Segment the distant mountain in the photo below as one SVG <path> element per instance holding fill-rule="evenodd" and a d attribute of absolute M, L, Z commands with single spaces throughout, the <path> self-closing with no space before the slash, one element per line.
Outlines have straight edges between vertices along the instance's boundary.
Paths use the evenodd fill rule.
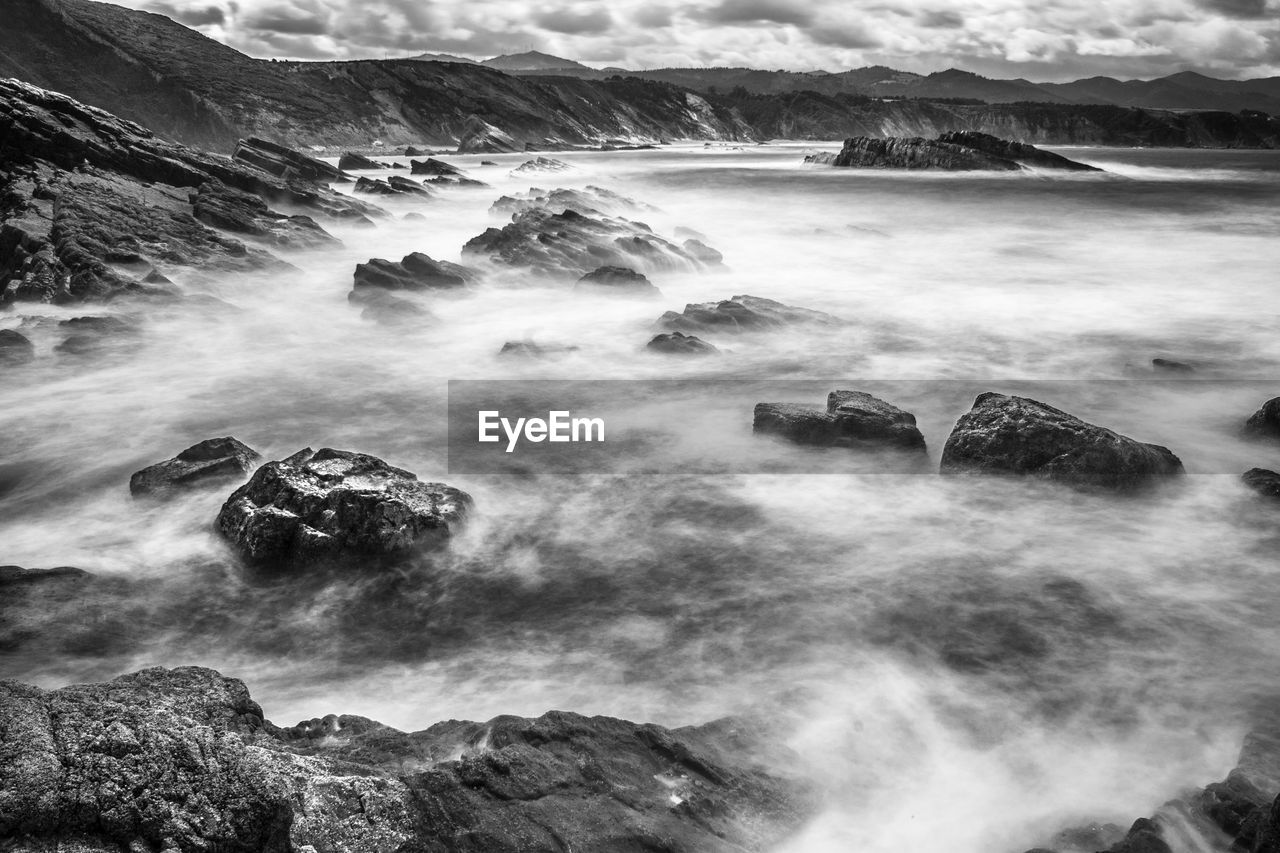
<path fill-rule="evenodd" d="M 497 56 L 479 63 L 487 67 L 506 72 L 551 71 L 579 71 L 594 72 L 591 68 L 575 61 L 535 51 L 528 51 L 521 53 Z"/>
<path fill-rule="evenodd" d="M 449 54 L 435 53 L 423 53 L 407 58 L 418 61 L 424 61 L 447 62 L 467 64 L 479 64 L 474 60 Z"/>

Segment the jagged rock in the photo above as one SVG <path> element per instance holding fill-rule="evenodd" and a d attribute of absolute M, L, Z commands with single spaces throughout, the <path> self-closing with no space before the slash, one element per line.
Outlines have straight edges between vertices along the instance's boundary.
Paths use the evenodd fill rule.
<path fill-rule="evenodd" d="M 486 160 L 481 160 L 479 165 L 483 167 L 484 166 L 495 166 L 500 165 L 496 161 Z"/>
<path fill-rule="evenodd" d="M 322 161 L 302 154 L 288 147 L 255 137 L 238 141 L 233 153 L 233 159 L 253 166 L 277 177 L 288 179 L 299 178 L 306 181 L 341 181 L 348 178 L 339 169 Z"/>
<path fill-rule="evenodd" d="M 523 163 L 510 171 L 512 177 L 522 177 L 528 175 L 534 175 L 553 174 L 573 170 L 572 166 L 558 159 L 539 156 Z"/>
<path fill-rule="evenodd" d="M 1280 473 L 1266 469 L 1254 468 L 1245 472 L 1242 476 L 1242 480 L 1246 486 L 1261 495 L 1266 497 L 1280 499 Z"/>
<path fill-rule="evenodd" d="M 703 331 L 738 332 L 774 329 L 796 324 L 812 324 L 828 326 L 841 325 L 843 321 L 831 315 L 814 310 L 789 306 L 773 300 L 747 295 L 737 295 L 728 300 L 696 304 L 687 304 L 683 312 L 668 311 L 657 322 L 662 326 L 673 331 L 696 332 Z"/>
<path fill-rule="evenodd" d="M 338 165 L 338 170 L 344 172 L 348 171 L 379 170 L 391 167 L 387 164 L 378 162 L 355 152 L 346 152 L 341 155 Z"/>
<path fill-rule="evenodd" d="M 1025 144 L 1003 140 L 988 134 L 970 131 L 959 131 L 944 134 L 932 140 L 919 137 L 906 138 L 896 137 L 887 138 L 857 137 L 845 140 L 842 150 L 833 157 L 826 155 L 811 155 L 806 162 L 832 165 L 838 167 L 945 170 L 950 171 L 983 170 L 1018 171 L 1025 168 L 1024 164 L 1037 167 L 1077 171 L 1101 171 Z"/>
<path fill-rule="evenodd" d="M 1036 400 L 988 392 L 978 396 L 971 410 L 959 419 L 943 450 L 941 466 L 943 473 L 979 473 L 1033 475 L 1064 483 L 1121 491 L 1135 490 L 1183 473 L 1182 461 L 1165 447 L 1143 443 L 1087 422 Z"/>
<path fill-rule="evenodd" d="M 310 564 L 363 562 L 371 564 L 402 559 L 424 549 L 444 544 L 465 518 L 473 503 L 468 494 L 444 484 L 420 482 L 415 475 L 368 455 L 325 448 L 317 451 L 307 448 L 282 461 L 269 462 L 258 468 L 249 482 L 233 493 L 223 506 L 217 520 L 219 530 L 246 563 L 266 569 L 301 569 Z"/>
<path fill-rule="evenodd" d="M 399 194 L 400 193 L 387 182 L 379 179 L 372 179 L 362 176 L 357 179 L 352 190 L 356 194 L 379 195 L 390 196 Z"/>
<path fill-rule="evenodd" d="M 379 209 L 297 178 L 286 181 L 243 163 L 207 155 L 159 139 L 144 129 L 66 97 L 13 80 L 0 80 L 0 195 L 0 304 L 22 301 L 69 303 L 128 295 L 159 295 L 171 292 L 160 284 L 143 280 L 179 267 L 234 272 L 285 267 L 280 259 L 208 227 L 207 223 L 282 245 L 312 245 L 328 240 L 320 228 L 305 217 L 283 216 L 233 193 L 250 193 L 266 204 L 281 204 L 321 216 L 359 222 L 383 213 Z"/>
<path fill-rule="evenodd" d="M 502 715 L 484 723 L 451 721 L 408 734 L 361 717 L 332 715 L 283 729 L 268 722 L 242 682 L 199 667 L 146 669 L 108 682 L 50 690 L 0 681 L 0 836 L 24 850 L 214 850 L 265 853 L 318 850 L 334 853 L 555 853 L 570 850 L 665 853 L 761 853 L 779 843 L 817 809 L 813 788 L 787 771 L 796 758 L 750 725 L 730 720 L 673 730 L 608 718 L 553 711 L 534 720 Z"/>
<path fill-rule="evenodd" d="M 1192 374 L 1196 372 L 1195 368 L 1191 365 L 1186 363 L 1157 357 L 1152 359 L 1152 367 L 1157 372 L 1171 374 Z"/>
<path fill-rule="evenodd" d="M 466 123 L 457 149 L 457 153 L 508 153 L 524 150 L 524 145 L 518 142 L 507 132 L 482 120 L 477 116 L 471 116 Z"/>
<path fill-rule="evenodd" d="M 620 218 L 588 216 L 570 208 L 558 213 L 539 207 L 532 207 L 516 214 L 510 223 L 500 229 L 491 228 L 464 244 L 463 256 L 511 267 L 525 268 L 547 277 L 579 277 L 603 266 L 627 267 L 641 272 L 696 271 L 706 269 L 707 265 L 680 247 L 655 234 L 645 225 Z"/>
<path fill-rule="evenodd" d="M 826 409 L 814 407 L 775 403 L 759 403 L 754 408 L 753 431 L 758 434 L 776 435 L 798 443 L 825 446 L 861 448 L 878 447 L 925 451 L 925 442 L 913 415 L 867 393 L 837 390 L 829 394 Z"/>
<path fill-rule="evenodd" d="M 464 174 L 459 168 L 435 158 L 429 158 L 424 161 L 412 160 L 410 164 L 412 174 L 419 174 L 440 177 L 459 177 Z"/>
<path fill-rule="evenodd" d="M 508 341 L 504 343 L 497 355 L 504 357 L 545 358 L 559 356 L 578 351 L 580 347 L 574 345 L 552 344 L 540 344 L 533 341 L 526 340 L 524 341 Z"/>
<path fill-rule="evenodd" d="M 242 479 L 251 472 L 260 458 L 260 454 L 231 436 L 219 438 L 207 439 L 187 448 L 173 458 L 135 472 L 130 479 L 129 487 L 133 496 L 162 495 L 175 491 L 207 486 L 229 480 Z"/>
<path fill-rule="evenodd" d="M 357 266 L 354 275 L 354 289 L 377 288 L 387 290 L 444 290 L 464 287 L 476 279 L 476 272 L 462 265 L 435 260 L 423 253 L 414 252 L 406 256 L 399 262 L 376 258 Z"/>
<path fill-rule="evenodd" d="M 387 183 L 393 189 L 401 193 L 427 197 L 431 195 L 430 191 L 419 182 L 398 175 L 394 175 L 387 178 Z"/>
<path fill-rule="evenodd" d="M 710 355 L 719 353 L 719 349 L 713 345 L 693 335 L 685 335 L 681 331 L 655 335 L 646 346 L 648 350 L 664 354 L 679 355 Z"/>
<path fill-rule="evenodd" d="M 1248 418 L 1244 427 L 1246 434 L 1261 438 L 1280 438 L 1280 397 L 1276 397 L 1265 402 L 1260 409 Z"/>
<path fill-rule="evenodd" d="M 627 267 L 602 266 L 579 278 L 574 290 L 587 292 L 652 297 L 661 297 L 661 291 L 649 281 L 647 277 Z"/>
<path fill-rule="evenodd" d="M 34 359 L 34 346 L 28 338 L 16 331 L 3 328 L 0 332 L 0 366 L 13 366 L 28 363 Z"/>
<path fill-rule="evenodd" d="M 420 149 L 413 146 L 406 146 L 403 151 L 403 156 L 409 157 L 426 156 L 430 156 L 433 152 L 428 149 Z"/>
<path fill-rule="evenodd" d="M 69 319 L 58 323 L 59 327 L 68 330 L 68 335 L 53 349 L 62 354 L 77 356 L 95 356 L 104 354 L 118 347 L 135 345 L 140 332 L 135 323 L 118 317 L 110 316 L 88 316 Z"/>
<path fill-rule="evenodd" d="M 509 219 L 524 211 L 537 208 L 554 213 L 562 213 L 569 210 L 591 217 L 634 215 L 654 211 L 653 207 L 604 188 L 596 186 L 588 186 L 583 189 L 568 189 L 560 188 L 550 191 L 536 188 L 513 196 L 502 196 L 490 208 L 490 214 L 496 217 Z M 676 228 L 676 234 L 679 239 L 680 229 Z"/>

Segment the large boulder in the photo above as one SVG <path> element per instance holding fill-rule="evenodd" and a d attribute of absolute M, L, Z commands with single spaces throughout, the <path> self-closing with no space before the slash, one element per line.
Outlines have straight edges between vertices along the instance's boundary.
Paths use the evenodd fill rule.
<path fill-rule="evenodd" d="M 269 462 L 259 468 L 247 484 L 236 490 L 223 505 L 217 520 L 218 529 L 247 564 L 266 569 L 295 570 L 312 564 L 381 563 L 393 562 L 446 542 L 466 517 L 473 503 L 469 495 L 445 484 L 421 482 L 415 475 L 368 455 L 339 450 L 307 448 L 282 461 Z"/>
<path fill-rule="evenodd" d="M 1280 396 L 1267 401 L 1252 415 L 1247 420 L 1244 427 L 1246 434 L 1261 438 L 1280 438 Z"/>
<path fill-rule="evenodd" d="M 814 789 L 788 771 L 796 757 L 754 727 L 730 720 L 677 729 L 555 711 L 533 720 L 504 715 L 485 722 L 449 721 L 409 734 L 358 716 L 328 715 L 285 728 L 270 724 L 242 682 L 203 668 L 148 669 L 105 682 L 46 690 L 13 682 L 0 683 L 0 838 L 15 850 L 92 852 L 132 850 L 365 853 L 559 853 L 566 850 L 665 853 L 761 853 L 777 845 L 817 811 Z"/>
<path fill-rule="evenodd" d="M 735 295 L 731 299 L 715 302 L 687 304 L 682 312 L 667 311 L 658 321 L 659 326 L 675 331 L 689 332 L 743 332 L 775 329 L 795 325 L 839 326 L 843 323 L 839 318 L 819 311 L 791 306 L 769 299 L 747 295 Z"/>
<path fill-rule="evenodd" d="M 464 174 L 459 168 L 438 159 L 432 157 L 422 161 L 411 159 L 410 166 L 411 174 L 438 177 L 459 177 Z"/>
<path fill-rule="evenodd" d="M 960 418 L 944 446 L 941 468 L 944 473 L 975 473 L 1033 475 L 1069 484 L 1121 491 L 1135 490 L 1183 473 L 1182 462 L 1167 448 L 1138 441 L 1085 421 L 1033 399 L 988 392 L 977 397 L 971 410 Z"/>
<path fill-rule="evenodd" d="M 175 491 L 207 486 L 230 480 L 243 480 L 253 469 L 261 457 L 256 451 L 234 438 L 228 437 L 207 439 L 185 449 L 175 457 L 140 470 L 131 476 L 129 486 L 133 496 L 162 495 Z"/>
<path fill-rule="evenodd" d="M 390 168 L 388 164 L 378 162 L 356 152 L 344 152 L 339 159 L 338 170 L 345 172 L 352 171 L 380 170 Z"/>
<path fill-rule="evenodd" d="M 371 288 L 387 290 L 447 290 L 461 288 L 476 279 L 476 273 L 467 267 L 443 261 L 436 261 L 426 254 L 414 252 L 408 255 L 398 262 L 375 258 L 357 266 L 354 275 L 354 286 L 356 290 Z"/>
<path fill-rule="evenodd" d="M 19 332 L 4 328 L 0 333 L 0 366 L 13 366 L 28 363 L 34 359 L 34 346 L 30 340 Z"/>
<path fill-rule="evenodd" d="M 836 390 L 830 393 L 825 408 L 776 403 L 760 403 L 755 406 L 753 418 L 753 431 L 757 434 L 775 435 L 797 443 L 824 446 L 859 448 L 886 448 L 925 451 L 925 442 L 913 415 L 865 392 Z"/>
<path fill-rule="evenodd" d="M 719 349 L 712 344 L 692 335 L 686 335 L 680 332 L 673 332 L 655 335 L 646 345 L 646 349 L 650 351 L 668 355 L 710 355 L 719 353 Z"/>
<path fill-rule="evenodd" d="M 1280 473 L 1268 469 L 1254 468 L 1245 472 L 1242 476 L 1242 482 L 1250 489 L 1262 496 L 1275 499 L 1280 499 Z"/>
<path fill-rule="evenodd" d="M 602 266 L 582 276 L 575 285 L 575 291 L 598 294 L 652 297 L 661 297 L 661 291 L 644 275 L 626 267 Z"/>
<path fill-rule="evenodd" d="M 894 137 L 887 138 L 857 137 L 845 140 L 842 150 L 836 155 L 822 154 L 806 157 L 806 162 L 844 167 L 922 170 L 965 171 L 974 170 L 1019 171 L 1029 166 L 1072 171 L 1100 171 L 1094 168 L 1023 143 L 1013 142 L 979 132 L 962 131 L 943 134 L 935 139 Z"/>

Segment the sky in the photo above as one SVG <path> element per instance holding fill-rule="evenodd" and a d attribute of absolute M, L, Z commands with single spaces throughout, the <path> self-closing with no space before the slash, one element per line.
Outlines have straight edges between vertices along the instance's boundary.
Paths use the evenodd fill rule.
<path fill-rule="evenodd" d="M 113 0 L 119 4 L 164 14 L 250 55 L 263 58 L 328 59 L 400 57 L 426 52 L 448 53 L 475 59 L 535 49 L 600 67 L 642 68 L 719 66 L 832 71 L 876 64 L 922 73 L 954 67 L 993 77 L 1025 77 L 1037 81 L 1060 81 L 1101 74 L 1124 78 L 1151 78 L 1189 69 L 1233 79 L 1280 75 L 1280 0 L 797 0 L 429 0 Z"/>

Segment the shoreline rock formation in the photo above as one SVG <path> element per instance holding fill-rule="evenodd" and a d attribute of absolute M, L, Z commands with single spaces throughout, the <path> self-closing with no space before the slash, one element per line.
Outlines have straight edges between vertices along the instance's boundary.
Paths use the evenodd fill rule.
<path fill-rule="evenodd" d="M 361 717 L 331 715 L 283 729 L 269 722 L 242 682 L 202 667 L 145 669 L 105 683 L 75 685 L 52 690 L 0 681 L 0 839 L 30 850 L 218 850 L 275 853 L 313 849 L 339 853 L 391 853 L 424 850 L 457 853 L 558 853 L 567 849 L 667 853 L 762 853 L 798 827 L 817 807 L 813 788 L 786 770 L 788 754 L 746 723 L 730 720 L 677 729 L 554 711 L 535 719 L 504 716 L 482 723 L 448 721 L 408 734 Z"/>
<path fill-rule="evenodd" d="M 781 328 L 793 324 L 809 324 L 821 326 L 838 326 L 844 324 L 840 318 L 815 310 L 790 306 L 774 300 L 747 295 L 736 295 L 730 299 L 717 302 L 687 304 L 682 312 L 668 311 L 659 318 L 658 325 L 672 331 L 688 333 L 699 332 L 718 332 L 737 333 Z"/>
<path fill-rule="evenodd" d="M 923 452 L 926 448 L 924 437 L 916 425 L 915 416 L 865 392 L 837 390 L 829 393 L 826 408 L 778 403 L 757 403 L 753 413 L 753 433 L 777 436 L 800 444 L 861 449 L 878 447 Z"/>
<path fill-rule="evenodd" d="M 1007 140 L 976 131 L 957 131 L 943 134 L 934 139 L 894 137 L 876 138 L 863 136 L 846 139 L 842 150 L 836 154 L 815 154 L 805 158 L 806 163 L 853 168 L 958 171 L 990 170 L 995 171 L 1021 171 L 1029 167 L 1080 172 L 1101 172 L 1098 168 L 1079 163 L 1031 145 Z"/>

